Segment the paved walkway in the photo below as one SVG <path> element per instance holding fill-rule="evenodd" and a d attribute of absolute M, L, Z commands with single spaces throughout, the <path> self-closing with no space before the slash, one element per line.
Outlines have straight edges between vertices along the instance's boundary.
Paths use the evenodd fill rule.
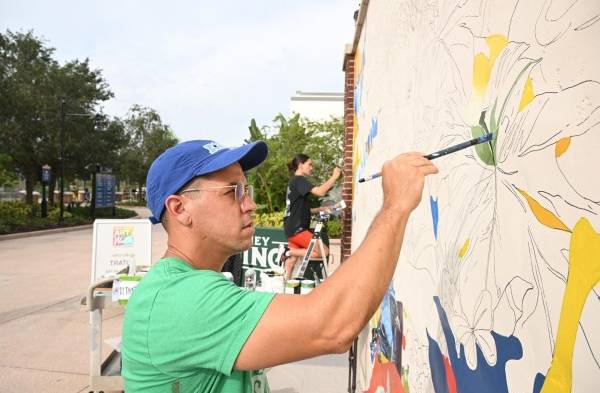
<path fill-rule="evenodd" d="M 58 393 L 88 392 L 90 316 L 80 304 L 80 299 L 86 291 L 90 281 L 92 229 L 88 227 L 77 231 L 46 233 L 42 235 L 0 241 L 0 391 L 4 393 Z M 322 357 L 273 368 L 268 373 L 272 393 L 326 393 L 347 391 L 347 354 Z M 104 310 L 103 336 L 105 340 L 120 335 L 123 309 Z M 159 224 L 152 229 L 152 256 L 154 261 L 160 257 L 165 249 L 166 235 Z M 148 210 L 141 208 L 137 209 L 142 216 L 148 216 Z M 104 344 L 103 350 L 107 355 L 112 348 Z"/>

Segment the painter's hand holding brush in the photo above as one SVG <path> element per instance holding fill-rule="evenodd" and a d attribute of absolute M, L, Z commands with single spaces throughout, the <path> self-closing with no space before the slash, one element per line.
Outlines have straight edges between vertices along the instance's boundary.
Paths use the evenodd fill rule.
<path fill-rule="evenodd" d="M 373 220 L 367 233 L 358 248 L 337 268 L 336 272 L 309 294 L 310 299 L 313 303 L 308 308 L 314 314 L 322 316 L 328 322 L 313 335 L 322 335 L 331 341 L 351 343 L 356 336 L 370 319 L 379 306 L 389 286 L 397 265 L 405 231 L 411 212 L 420 202 L 423 189 L 425 176 L 437 173 L 438 169 L 421 153 L 412 152 L 400 155 L 384 163 L 381 173 L 383 192 L 383 205 Z"/>
<path fill-rule="evenodd" d="M 382 182 L 384 198 L 382 209 L 399 209 L 404 213 L 410 213 L 420 203 L 422 192 L 424 185 L 424 178 L 428 175 L 438 173 L 437 167 L 421 153 L 415 152 L 410 152 L 398 156 L 391 160 L 385 162 L 382 169 Z"/>

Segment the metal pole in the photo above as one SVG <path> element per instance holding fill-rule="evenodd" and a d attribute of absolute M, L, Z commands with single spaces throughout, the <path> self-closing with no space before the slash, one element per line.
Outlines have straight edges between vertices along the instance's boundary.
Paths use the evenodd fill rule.
<path fill-rule="evenodd" d="M 63 223 L 64 219 L 64 145 L 65 123 L 65 101 L 63 98 L 61 101 L 61 118 L 60 141 L 60 163 L 61 167 L 60 172 L 60 207 L 59 205 L 60 212 L 59 219 L 59 223 Z"/>
<path fill-rule="evenodd" d="M 96 177 L 97 167 L 95 164 L 94 169 L 94 171 L 92 175 L 92 185 L 91 206 L 91 217 L 95 219 L 96 196 L 97 198 L 96 191 Z"/>
<path fill-rule="evenodd" d="M 46 182 L 42 182 L 42 193 L 41 212 L 41 217 L 43 218 L 47 217 L 47 210 L 46 191 Z"/>

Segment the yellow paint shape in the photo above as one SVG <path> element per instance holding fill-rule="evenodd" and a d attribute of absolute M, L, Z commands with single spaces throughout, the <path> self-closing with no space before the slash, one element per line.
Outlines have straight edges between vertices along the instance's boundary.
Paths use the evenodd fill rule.
<path fill-rule="evenodd" d="M 562 230 L 569 232 L 571 231 L 556 215 L 544 207 L 526 192 L 522 190 L 517 188 L 518 192 L 522 194 L 526 199 L 528 204 L 537 220 L 541 223 L 551 228 Z"/>
<path fill-rule="evenodd" d="M 507 38 L 503 35 L 499 34 L 497 35 L 491 35 L 486 38 L 486 42 L 489 48 L 490 57 L 488 57 L 482 52 L 475 54 L 473 68 L 473 93 L 480 98 L 484 95 L 489 82 L 490 75 L 496 59 L 501 52 L 508 43 Z"/>
<path fill-rule="evenodd" d="M 380 352 L 379 355 L 379 362 L 382 364 L 386 364 L 390 362 L 388 358 L 382 353 L 384 352 Z"/>
<path fill-rule="evenodd" d="M 570 145 L 571 139 L 571 137 L 565 137 L 556 142 L 555 147 L 555 155 L 557 158 L 564 154 L 568 149 Z"/>
<path fill-rule="evenodd" d="M 554 353 L 551 365 L 540 393 L 570 393 L 572 386 L 572 372 L 574 348 L 581 315 L 589 294 L 600 280 L 600 234 L 594 229 L 586 218 L 580 218 L 573 230 L 570 243 L 568 273 L 559 322 Z"/>
<path fill-rule="evenodd" d="M 371 328 L 375 328 L 379 322 L 379 321 L 381 318 L 381 306 L 380 306 L 373 315 L 370 320 L 370 324 Z"/>
<path fill-rule="evenodd" d="M 458 256 L 461 258 L 463 258 L 468 250 L 470 243 L 470 239 L 467 238 L 463 245 L 459 251 Z"/>
<path fill-rule="evenodd" d="M 523 91 L 520 102 L 518 111 L 521 112 L 534 98 L 534 94 L 532 78 L 530 77 L 529 77 L 526 82 Z"/>
<path fill-rule="evenodd" d="M 355 82 L 359 80 L 358 79 L 360 72 L 362 68 L 362 52 L 357 48 L 355 52 L 354 59 L 354 72 Z"/>

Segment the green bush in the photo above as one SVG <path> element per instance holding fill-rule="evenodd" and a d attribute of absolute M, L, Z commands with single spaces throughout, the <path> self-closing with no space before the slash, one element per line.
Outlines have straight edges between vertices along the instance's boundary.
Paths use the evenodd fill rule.
<path fill-rule="evenodd" d="M 118 206 L 129 206 L 144 207 L 146 206 L 146 202 L 144 201 L 139 201 L 136 199 L 128 199 L 130 200 L 125 200 L 118 202 L 117 203 Z"/>
<path fill-rule="evenodd" d="M 275 212 L 273 213 L 260 213 L 254 215 L 254 226 L 260 227 L 283 228 L 283 212 Z M 327 232 L 330 238 L 341 238 L 341 220 L 336 217 L 332 217 L 328 222 L 326 228 L 327 228 Z"/>
<path fill-rule="evenodd" d="M 0 201 L 0 225 L 3 227 L 7 227 L 25 225 L 28 221 L 32 214 L 31 206 L 30 206 L 23 202 L 17 201 Z"/>
<path fill-rule="evenodd" d="M 41 209 L 38 205 L 35 209 L 23 202 L 17 201 L 0 201 L 0 234 L 55 228 L 59 226 L 58 222 L 60 214 L 59 207 L 48 208 L 48 217 L 44 218 L 40 217 Z M 93 223 L 90 207 L 72 207 L 65 209 L 63 213 L 64 223 L 62 226 L 69 226 L 87 224 Z M 136 216 L 137 212 L 126 209 L 116 208 L 115 214 L 115 218 L 130 218 Z M 95 218 L 113 218 L 112 213 L 112 208 L 98 208 L 95 212 Z"/>
<path fill-rule="evenodd" d="M 283 228 L 283 212 L 275 212 L 271 213 L 260 213 L 254 215 L 254 225 L 258 227 L 264 227 Z"/>
<path fill-rule="evenodd" d="M 338 218 L 333 218 L 328 221 L 327 226 L 327 232 L 330 238 L 341 238 L 342 229 L 341 220 Z"/>

